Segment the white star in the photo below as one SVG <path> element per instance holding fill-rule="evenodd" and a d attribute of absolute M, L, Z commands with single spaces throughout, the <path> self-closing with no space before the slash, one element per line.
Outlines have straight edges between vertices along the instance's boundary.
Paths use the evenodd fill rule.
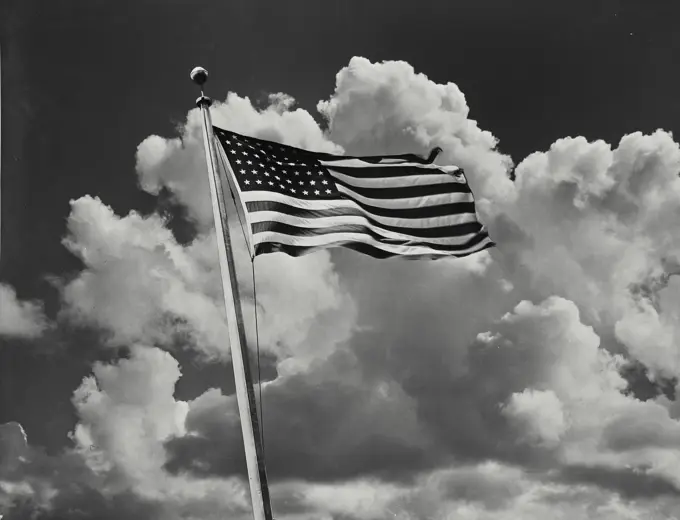
<path fill-rule="evenodd" d="M 269 173 L 265 171 L 264 174 L 264 175 L 268 177 L 271 175 Z"/>
<path fill-rule="evenodd" d="M 274 182 L 273 181 L 269 181 L 268 184 L 273 186 L 274 184 Z"/>
<path fill-rule="evenodd" d="M 324 179 L 322 182 L 322 184 L 326 185 L 327 183 L 328 182 Z"/>
<path fill-rule="evenodd" d="M 281 189 L 285 189 L 285 185 L 281 184 L 280 185 Z"/>
<path fill-rule="evenodd" d="M 244 182 L 246 185 L 250 184 L 250 181 L 249 180 L 245 180 Z"/>
<path fill-rule="evenodd" d="M 252 170 L 252 172 L 255 176 L 256 175 L 259 173 L 255 170 Z"/>
<path fill-rule="evenodd" d="M 286 182 L 291 183 L 293 182 L 289 179 L 286 179 Z"/>
<path fill-rule="evenodd" d="M 318 195 L 320 194 L 319 190 L 315 190 L 314 192 L 317 196 Z"/>
<path fill-rule="evenodd" d="M 277 180 L 280 180 L 280 178 L 277 174 L 274 178 Z"/>
<path fill-rule="evenodd" d="M 245 169 L 241 169 L 240 172 L 241 174 L 245 174 L 246 172 L 246 170 Z"/>
<path fill-rule="evenodd" d="M 227 139 L 225 139 L 225 143 L 230 144 L 231 144 L 231 141 Z"/>
<path fill-rule="evenodd" d="M 304 181 L 299 181 L 299 184 L 302 185 L 304 184 Z"/>
<path fill-rule="evenodd" d="M 294 188 L 290 188 L 290 190 L 292 193 L 296 193 L 296 190 Z"/>
<path fill-rule="evenodd" d="M 238 145 L 236 146 L 243 146 L 243 144 L 239 142 L 235 143 Z"/>
<path fill-rule="evenodd" d="M 257 179 L 256 182 L 257 184 L 261 184 L 263 182 L 259 179 Z"/>
<path fill-rule="evenodd" d="M 248 154 L 245 150 L 241 153 L 245 156 L 249 155 Z"/>
<path fill-rule="evenodd" d="M 297 171 L 296 171 L 293 173 L 297 176 L 301 174 Z"/>
<path fill-rule="evenodd" d="M 326 189 L 326 193 L 329 194 L 331 193 L 331 190 L 330 189 Z"/>
<path fill-rule="evenodd" d="M 310 181 L 311 186 L 312 185 L 315 185 L 316 181 Z"/>
<path fill-rule="evenodd" d="M 249 165 L 252 165 L 252 161 L 248 160 L 246 163 Z"/>
<path fill-rule="evenodd" d="M 308 195 L 308 191 L 304 190 L 302 193 L 305 195 Z"/>
<path fill-rule="evenodd" d="M 311 171 L 307 171 L 307 174 L 311 176 L 312 174 L 312 172 Z"/>
<path fill-rule="evenodd" d="M 235 159 L 237 160 L 235 161 L 237 164 L 241 164 L 243 162 L 239 159 Z"/>

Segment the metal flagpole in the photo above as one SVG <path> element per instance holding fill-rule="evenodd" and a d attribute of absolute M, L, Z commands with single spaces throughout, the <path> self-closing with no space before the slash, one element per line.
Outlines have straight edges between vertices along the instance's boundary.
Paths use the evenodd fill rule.
<path fill-rule="evenodd" d="M 0 258 L 1 258 L 2 236 L 1 238 L 2 226 L 2 210 L 1 212 L 2 196 L 1 192 L 2 186 L 2 177 L 1 173 L 2 161 L 2 140 L 1 131 L 2 109 L 2 92 L 1 94 L 2 86 L 2 49 L 0 45 Z M 0 263 L 1 266 L 1 260 Z"/>
<path fill-rule="evenodd" d="M 207 80 L 208 72 L 199 66 L 192 70 L 190 77 L 201 89 L 201 95 L 196 102 L 203 115 L 204 143 L 218 248 L 218 253 L 234 374 L 237 400 L 242 430 L 254 520 L 272 520 L 271 506 L 261 441 L 260 437 L 254 434 L 255 429 L 259 430 L 255 395 L 251 377 L 245 331 L 236 275 L 230 234 L 226 217 L 226 207 L 220 179 L 217 169 L 217 159 L 214 143 L 213 127 L 209 110 L 212 103 L 211 99 L 204 95 L 202 86 Z"/>

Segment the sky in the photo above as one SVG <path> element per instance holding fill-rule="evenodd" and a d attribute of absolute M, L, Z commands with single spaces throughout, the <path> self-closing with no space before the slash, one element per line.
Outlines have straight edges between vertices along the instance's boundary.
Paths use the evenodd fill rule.
<path fill-rule="evenodd" d="M 216 126 L 312 150 L 352 154 L 425 153 L 440 145 L 439 163 L 463 166 L 495 248 L 464 259 L 412 262 L 373 259 L 338 248 L 298 258 L 268 254 L 255 259 L 266 462 L 276 520 L 398 520 L 680 519 L 680 233 L 680 146 L 672 135 L 680 119 L 677 19 L 680 9 L 671 2 L 624 0 L 553 2 L 533 0 L 367 1 L 9 0 L 0 5 L 2 143 L 0 285 L 0 512 L 4 520 L 116 519 L 185 520 L 248 519 L 251 513 L 221 293 L 195 85 L 187 77 L 194 65 L 207 68 Z M 253 279 L 235 226 L 237 264 L 250 345 L 255 345 Z"/>

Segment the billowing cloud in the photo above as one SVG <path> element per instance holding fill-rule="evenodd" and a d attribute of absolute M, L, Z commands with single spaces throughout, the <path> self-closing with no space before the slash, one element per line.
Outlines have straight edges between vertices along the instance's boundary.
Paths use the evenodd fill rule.
<path fill-rule="evenodd" d="M 281 377 L 264 388 L 262 399 L 265 404 L 265 436 L 268 470 L 274 479 L 300 478 L 315 481 L 341 480 L 373 474 L 389 479 L 409 478 L 414 468 L 433 466 L 438 457 L 427 432 L 419 424 L 413 401 L 397 385 L 384 381 L 365 381 L 355 357 L 345 352 L 339 352 L 304 372 Z M 191 402 L 186 427 L 192 435 L 176 439 L 168 444 L 171 470 L 185 469 L 200 474 L 234 475 L 243 471 L 240 426 L 234 397 L 210 392 Z"/>
<path fill-rule="evenodd" d="M 141 188 L 156 195 L 163 188 L 169 189 L 176 199 L 185 207 L 201 231 L 211 228 L 213 220 L 203 147 L 202 116 L 199 109 L 193 109 L 189 113 L 180 138 L 166 139 L 159 136 L 150 136 L 139 145 L 137 152 L 137 169 Z M 231 93 L 224 103 L 216 103 L 211 111 L 214 125 L 225 129 L 316 151 L 335 153 L 341 152 L 342 148 L 327 139 L 312 116 L 303 109 L 290 110 L 294 100 L 287 95 L 271 95 L 269 106 L 263 110 L 256 109 L 249 99 Z"/>
<path fill-rule="evenodd" d="M 338 73 L 335 92 L 317 108 L 328 123 L 327 133 L 286 95 L 275 95 L 263 111 L 233 93 L 212 108 L 215 125 L 309 149 L 356 154 L 424 152 L 436 145 L 445 149 L 439 160 L 464 167 L 497 248 L 460 261 L 419 262 L 377 261 L 346 251 L 321 252 L 301 259 L 269 254 L 256 260 L 261 342 L 276 361 L 276 378 L 263 385 L 266 454 L 276 515 L 281 520 L 419 518 L 488 520 L 561 518 L 668 519 L 680 508 L 680 451 L 678 447 L 680 408 L 666 397 L 638 400 L 620 373 L 632 357 L 657 377 L 680 375 L 677 345 L 678 334 L 680 243 L 673 228 L 680 211 L 680 148 L 666 132 L 627 135 L 615 146 L 578 137 L 563 139 L 519 162 L 514 183 L 507 175 L 512 161 L 497 150 L 497 139 L 473 120 L 463 94 L 454 84 L 438 85 L 403 62 L 374 63 L 356 57 Z M 125 518 L 247 518 L 248 502 L 240 429 L 234 397 L 214 388 L 183 403 L 173 396 L 182 369 L 167 350 L 180 344 L 221 360 L 228 356 L 198 110 L 191 111 L 177 138 L 148 137 L 137 149 L 137 171 L 141 188 L 155 195 L 165 189 L 186 211 L 196 233 L 180 244 L 159 215 L 117 215 L 101 201 L 87 196 L 73 202 L 65 244 L 86 266 L 64 289 L 65 316 L 105 331 L 113 344 L 131 347 L 131 357 L 109 365 L 98 364 L 72 398 L 79 418 L 73 437 L 76 448 L 60 458 L 29 457 L 0 479 L 4 488 L 55 513 L 88 501 L 90 518 L 108 518 L 127 496 Z M 253 341 L 251 271 L 235 218 L 232 222 L 247 325 Z M 36 463 L 61 468 L 52 479 L 39 478 Z"/>
<path fill-rule="evenodd" d="M 192 479 L 168 475 L 162 468 L 166 458 L 163 443 L 171 435 L 183 435 L 187 404 L 173 399 L 174 388 L 180 373 L 178 363 L 166 352 L 154 348 L 134 346 L 129 358 L 110 364 L 95 364 L 92 377 L 85 378 L 74 393 L 73 400 L 79 419 L 72 435 L 74 446 L 60 455 L 50 456 L 26 446 L 24 438 L 17 438 L 17 426 L 5 425 L 0 433 L 3 458 L 3 464 L 0 468 L 0 483 L 8 498 L 0 502 L 4 510 L 21 518 L 33 517 L 54 519 L 68 516 L 76 507 L 86 519 L 127 517 L 166 520 L 217 518 L 221 517 L 246 518 L 249 506 L 246 484 L 235 479 Z"/>
<path fill-rule="evenodd" d="M 565 299 L 551 298 L 538 305 L 523 301 L 470 344 L 457 370 L 442 362 L 440 350 L 419 351 L 420 364 L 408 371 L 409 359 L 391 365 L 393 379 L 364 377 L 357 379 L 356 357 L 345 354 L 329 358 L 303 376 L 284 377 L 266 386 L 263 399 L 267 407 L 266 435 L 270 471 L 274 478 L 298 478 L 315 482 L 373 475 L 385 481 L 398 481 L 422 471 L 442 469 L 457 461 L 479 462 L 489 457 L 545 471 L 567 471 L 572 478 L 582 466 L 584 483 L 593 483 L 590 476 L 596 471 L 610 487 L 625 495 L 620 475 L 635 466 L 635 477 L 653 490 L 655 481 L 664 489 L 675 489 L 677 446 L 672 439 L 680 424 L 664 406 L 654 401 L 642 402 L 623 393 L 627 384 L 618 371 L 624 359 L 603 350 L 593 329 L 581 323 L 577 307 Z M 170 470 L 182 468 L 200 475 L 239 473 L 241 455 L 237 415 L 234 400 L 213 392 L 191 403 L 187 426 L 194 435 L 169 442 Z"/>
<path fill-rule="evenodd" d="M 651 135 L 633 134 L 624 137 L 616 149 L 601 141 L 590 143 L 583 138 L 560 139 L 547 151 L 529 156 L 516 169 L 516 197 L 497 200 L 500 216 L 489 225 L 506 234 L 507 247 L 499 247 L 503 268 L 517 272 L 512 282 L 537 299 L 557 294 L 575 302 L 587 322 L 595 325 L 614 348 L 623 349 L 657 373 L 672 377 L 677 371 L 676 349 L 672 345 L 679 323 L 674 319 L 677 285 L 671 275 L 677 272 L 680 258 L 680 243 L 673 229 L 680 210 L 680 148 L 666 132 L 658 131 Z"/>
<path fill-rule="evenodd" d="M 355 57 L 337 74 L 335 92 L 329 100 L 319 102 L 317 109 L 329 120 L 329 137 L 353 154 L 401 153 L 405 151 L 424 152 L 438 145 L 444 149 L 439 161 L 458 165 L 468 172 L 477 196 L 483 199 L 493 194 L 499 196 L 513 189 L 507 171 L 511 164 L 510 158 L 495 151 L 497 140 L 490 132 L 479 129 L 476 121 L 469 118 L 470 111 L 464 95 L 454 83 L 438 84 L 415 72 L 412 66 L 402 60 L 373 63 L 364 58 Z"/>
<path fill-rule="evenodd" d="M 216 355 L 224 352 L 227 347 L 222 340 L 226 335 L 226 327 L 214 282 L 213 263 L 210 237 L 198 240 L 186 248 L 179 245 L 158 216 L 144 217 L 134 212 L 122 219 L 98 199 L 87 196 L 73 202 L 68 224 L 69 233 L 64 242 L 70 251 L 79 256 L 86 268 L 63 288 L 63 297 L 67 316 L 79 322 L 96 326 L 109 334 L 109 341 L 116 345 L 125 345 L 139 341 L 151 344 L 170 344 L 176 335 L 186 335 L 207 354 Z"/>
<path fill-rule="evenodd" d="M 154 135 L 140 144 L 137 155 L 137 170 L 142 188 L 154 194 L 164 187 L 185 207 L 196 228 L 195 238 L 187 245 L 180 245 L 159 215 L 142 216 L 133 212 L 123 217 L 117 216 L 99 200 L 87 196 L 73 202 L 65 245 L 83 260 L 87 268 L 65 287 L 64 298 L 70 318 L 108 330 L 111 343 L 122 345 L 136 341 L 149 344 L 168 345 L 187 340 L 203 354 L 212 357 L 228 357 L 228 337 L 223 318 L 223 306 L 201 132 L 200 112 L 190 111 L 180 139 L 166 140 Z M 256 262 L 258 306 L 262 328 L 261 342 L 264 349 L 275 354 L 280 361 L 290 360 L 280 369 L 292 370 L 314 358 L 326 356 L 335 343 L 349 337 L 356 315 L 352 301 L 335 273 L 329 254 L 325 252 L 300 259 L 258 258 Z M 257 111 L 247 98 L 230 95 L 225 104 L 217 104 L 213 110 L 215 124 L 294 145 L 335 152 L 341 149 L 326 140 L 311 116 L 304 110 L 289 111 L 291 100 L 284 96 L 273 96 L 268 109 Z M 254 305 L 250 263 L 238 226 L 232 222 L 236 258 L 247 326 L 254 342 Z M 328 346 L 310 346 L 322 334 Z"/>
<path fill-rule="evenodd" d="M 16 291 L 9 285 L 0 283 L 0 336 L 4 336 L 24 338 L 34 338 L 40 336 L 47 326 L 47 321 L 44 315 L 42 307 L 39 303 L 28 301 L 22 301 L 17 298 Z"/>
<path fill-rule="evenodd" d="M 566 430 L 566 421 L 562 403 L 553 391 L 549 390 L 540 391 L 531 389 L 526 390 L 512 394 L 505 409 L 506 415 L 518 424 L 522 430 L 526 432 L 529 442 L 535 442 L 549 446 L 553 446 L 559 444 L 560 439 Z"/>
<path fill-rule="evenodd" d="M 100 467 L 117 470 L 125 480 L 143 494 L 148 478 L 155 487 L 161 477 L 159 471 L 165 459 L 161 443 L 170 436 L 183 434 L 187 408 L 186 403 L 176 402 L 173 396 L 175 384 L 180 375 L 178 363 L 167 353 L 154 349 L 135 347 L 129 360 L 124 358 L 116 365 L 96 364 L 93 369 L 93 377 L 86 378 L 74 394 L 73 401 L 81 421 L 75 429 L 74 440 L 94 469 Z"/>

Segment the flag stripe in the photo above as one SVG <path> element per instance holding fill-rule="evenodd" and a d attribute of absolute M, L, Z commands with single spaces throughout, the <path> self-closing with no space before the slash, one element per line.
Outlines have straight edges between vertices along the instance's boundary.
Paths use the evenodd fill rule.
<path fill-rule="evenodd" d="M 354 161 L 348 165 L 345 163 L 328 163 L 323 165 L 328 169 L 350 176 L 364 178 L 378 178 L 415 175 L 435 175 L 443 173 L 453 175 L 463 173 L 459 168 L 453 167 L 445 167 L 434 165 L 396 164 L 384 164 L 376 165 L 364 164 L 360 167 L 359 162 Z"/>
<path fill-rule="evenodd" d="M 350 190 L 354 194 L 365 197 L 366 199 L 381 200 L 391 200 L 396 206 L 391 205 L 387 207 L 400 207 L 395 204 L 403 206 L 402 201 L 409 200 L 411 205 L 415 203 L 419 204 L 428 197 L 438 195 L 443 200 L 447 202 L 456 202 L 462 200 L 471 201 L 470 192 L 468 187 L 457 183 L 420 185 L 403 187 L 363 187 L 350 185 L 336 178 L 336 187 L 339 191 Z M 438 199 L 432 198 L 433 205 L 437 205 Z M 465 194 L 467 197 L 461 198 L 458 194 Z"/>
<path fill-rule="evenodd" d="M 390 165 L 388 166 L 410 165 L 418 167 L 438 167 L 424 158 L 414 154 L 408 154 L 384 156 L 342 156 L 322 153 L 306 152 L 308 158 L 313 157 L 324 165 L 336 164 L 363 167 L 375 165 Z M 454 166 L 445 166 L 445 168 L 457 168 Z"/>
<path fill-rule="evenodd" d="M 375 163 L 367 162 L 359 158 L 339 158 L 335 160 L 321 160 L 319 163 L 327 168 L 340 170 L 348 175 L 353 175 L 371 177 L 380 177 L 388 175 L 395 175 L 395 173 L 388 173 L 389 170 L 408 170 L 412 171 L 417 170 L 421 173 L 427 173 L 431 171 L 432 175 L 438 172 L 453 173 L 462 172 L 462 169 L 456 166 L 448 165 L 425 164 L 409 161 L 393 162 L 395 161 Z"/>
<path fill-rule="evenodd" d="M 408 260 L 435 260 L 449 258 L 462 258 L 485 250 L 494 247 L 496 244 L 489 239 L 480 245 L 479 248 L 466 253 L 461 253 L 454 255 L 446 253 L 419 254 L 411 255 L 389 252 L 376 248 L 369 244 L 347 242 L 349 243 L 335 244 L 344 248 L 353 250 L 371 257 L 378 259 L 385 259 L 397 257 Z M 255 254 L 257 255 L 281 252 L 293 257 L 297 257 L 328 249 L 329 246 L 303 247 L 272 242 L 264 242 L 259 244 L 255 248 Z"/>
<path fill-rule="evenodd" d="M 476 242 L 471 244 L 467 247 L 461 247 L 454 251 L 433 248 L 426 245 L 408 245 L 385 243 L 363 233 L 338 233 L 310 236 L 302 236 L 268 231 L 254 234 L 255 245 L 267 242 L 299 247 L 328 247 L 346 244 L 350 242 L 357 243 L 363 243 L 388 253 L 400 255 L 418 255 L 447 254 L 466 255 L 483 247 L 490 239 L 485 232 L 480 233 Z"/>
<path fill-rule="evenodd" d="M 332 208 L 351 208 L 360 207 L 373 216 L 393 217 L 403 219 L 425 219 L 465 214 L 475 214 L 474 202 L 461 202 L 428 207 L 391 209 L 372 206 L 357 200 L 346 199 L 338 200 L 312 200 L 298 199 L 273 192 L 263 191 L 249 191 L 242 194 L 248 212 L 257 210 L 257 203 L 267 201 L 283 202 L 288 205 L 300 208 L 314 210 L 328 210 Z"/>
<path fill-rule="evenodd" d="M 400 188 L 427 185 L 446 184 L 465 184 L 464 179 L 455 177 L 451 174 L 444 173 L 436 174 L 417 174 L 372 178 L 366 178 L 358 176 L 351 176 L 329 169 L 329 171 L 334 178 L 349 186 L 371 188 Z"/>
<path fill-rule="evenodd" d="M 277 221 L 271 221 L 253 222 L 252 227 L 253 234 L 256 238 L 258 234 L 270 231 L 295 236 L 304 237 L 348 233 L 363 233 L 378 241 L 394 244 L 405 245 L 419 245 L 428 246 L 438 250 L 449 251 L 456 251 L 470 246 L 481 234 L 479 232 L 453 237 L 423 240 L 422 238 L 415 237 L 378 229 L 365 223 L 350 223 L 345 220 L 340 224 L 326 226 L 312 227 Z"/>
<path fill-rule="evenodd" d="M 428 218 L 403 218 L 387 217 L 371 214 L 356 204 L 345 207 L 331 207 L 327 209 L 305 209 L 279 202 L 271 201 L 259 201 L 249 203 L 250 222 L 263 221 L 276 215 L 296 217 L 302 220 L 321 219 L 325 217 L 363 217 L 373 224 L 392 230 L 414 235 L 422 238 L 433 237 L 455 236 L 479 230 L 481 226 L 474 213 L 465 213 Z"/>
<path fill-rule="evenodd" d="M 351 189 L 338 183 L 337 190 L 342 194 L 358 202 L 374 207 L 388 209 L 411 209 L 418 208 L 420 209 L 435 206 L 467 202 L 474 202 L 471 192 L 448 192 L 416 197 L 404 198 L 379 198 L 379 190 L 371 190 L 364 188 L 359 188 Z M 400 187 L 393 190 L 402 190 Z"/>
<path fill-rule="evenodd" d="M 332 227 L 341 223 L 362 224 L 367 225 L 380 234 L 381 230 L 388 232 L 384 236 L 391 236 L 389 232 L 399 234 L 401 238 L 409 240 L 421 240 L 425 239 L 432 240 L 437 243 L 439 239 L 445 239 L 467 235 L 479 232 L 482 226 L 473 215 L 467 217 L 467 221 L 452 225 L 447 225 L 436 227 L 409 227 L 405 225 L 391 225 L 381 222 L 362 213 L 358 210 L 348 209 L 324 211 L 310 211 L 297 208 L 284 208 L 292 210 L 290 215 L 280 209 L 269 211 L 255 211 L 251 213 L 250 222 L 254 224 L 261 222 L 279 222 L 302 227 Z M 411 221 L 404 219 L 393 219 L 385 218 L 385 220 L 396 220 L 410 225 Z"/>

